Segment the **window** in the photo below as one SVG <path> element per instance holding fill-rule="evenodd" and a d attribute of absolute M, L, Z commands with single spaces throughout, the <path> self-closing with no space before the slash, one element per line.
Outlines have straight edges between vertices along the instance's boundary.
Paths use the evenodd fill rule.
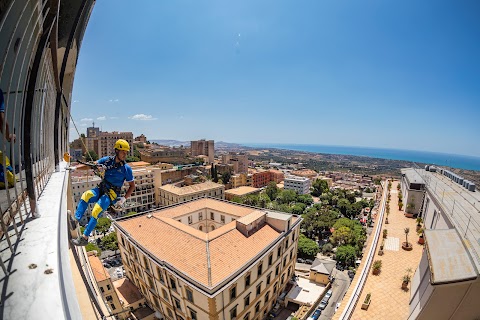
<path fill-rule="evenodd" d="M 116 308 L 114 304 L 112 304 L 110 305 L 112 310 L 115 310 Z"/>
<path fill-rule="evenodd" d="M 285 248 L 288 248 L 289 242 L 287 237 L 286 241 Z"/>
<path fill-rule="evenodd" d="M 156 307 L 160 309 L 160 305 L 157 297 L 156 296 L 152 297 L 154 298 L 154 303 Z"/>
<path fill-rule="evenodd" d="M 280 267 L 279 263 L 276 267 L 275 274 L 275 276 L 278 276 L 279 274 L 279 265 Z"/>
<path fill-rule="evenodd" d="M 125 242 L 123 237 L 121 237 L 121 241 L 124 248 L 125 246 Z"/>
<path fill-rule="evenodd" d="M 290 252 L 289 259 L 290 260 L 292 260 L 293 254 L 293 248 Z"/>
<path fill-rule="evenodd" d="M 192 224 L 192 217 L 190 216 L 188 216 L 188 224 Z"/>
<path fill-rule="evenodd" d="M 246 289 L 249 285 L 250 287 L 250 274 L 249 274 L 245 276 L 245 287 Z"/>
<path fill-rule="evenodd" d="M 268 266 L 271 266 L 273 262 L 273 253 L 271 253 L 268 258 Z"/>
<path fill-rule="evenodd" d="M 164 289 L 162 289 L 162 293 L 164 297 L 165 300 L 169 301 L 169 297 L 167 291 Z"/>
<path fill-rule="evenodd" d="M 270 272 L 267 277 L 266 284 L 269 285 L 271 280 L 271 272 Z"/>
<path fill-rule="evenodd" d="M 277 251 L 277 258 L 281 256 L 281 246 L 280 246 Z"/>
<path fill-rule="evenodd" d="M 278 282 L 277 281 L 274 285 L 273 289 L 273 293 L 275 294 L 277 289 Z"/>
<path fill-rule="evenodd" d="M 189 308 L 190 314 L 192 320 L 198 320 L 197 315 L 197 313 L 193 310 Z"/>
<path fill-rule="evenodd" d="M 230 300 L 233 301 L 236 297 L 236 285 L 230 289 Z"/>
<path fill-rule="evenodd" d="M 152 277 L 147 276 L 147 278 L 150 288 L 153 288 L 154 286 L 153 282 L 151 278 Z"/>
<path fill-rule="evenodd" d="M 160 268 L 158 266 L 157 268 L 157 272 L 160 282 L 164 284 L 165 283 L 163 275 Z"/>
<path fill-rule="evenodd" d="M 283 274 L 281 278 L 281 284 L 285 283 L 284 282 L 285 274 Z"/>
<path fill-rule="evenodd" d="M 167 308 L 167 311 L 170 318 L 173 318 L 173 314 L 171 310 Z"/>
<path fill-rule="evenodd" d="M 225 216 L 223 215 L 221 215 L 221 223 L 225 223 Z"/>
<path fill-rule="evenodd" d="M 199 220 L 203 220 L 203 213 L 201 212 L 198 214 L 198 218 Z"/>
<path fill-rule="evenodd" d="M 102 293 L 104 293 L 104 288 L 102 287 L 100 287 Z"/>
<path fill-rule="evenodd" d="M 255 306 L 255 312 L 256 314 L 259 313 L 260 309 L 260 306 L 261 302 L 259 301 Z"/>
<path fill-rule="evenodd" d="M 176 290 L 175 291 L 177 290 L 176 285 L 176 283 L 174 279 L 172 278 L 170 278 L 170 283 L 172 290 Z"/>
<path fill-rule="evenodd" d="M 292 244 L 294 242 L 295 238 L 295 232 L 292 232 Z"/>
<path fill-rule="evenodd" d="M 186 288 L 186 292 L 187 300 L 193 303 L 194 302 L 193 299 L 193 294 L 192 290 L 191 290 L 188 288 Z"/>
<path fill-rule="evenodd" d="M 175 305 L 175 307 L 180 310 L 182 310 L 181 305 L 179 300 L 174 297 L 173 298 Z"/>
<path fill-rule="evenodd" d="M 107 290 L 111 290 L 111 288 L 109 284 L 107 284 Z"/>
<path fill-rule="evenodd" d="M 106 300 L 109 301 L 113 301 L 113 299 L 111 295 L 107 296 L 106 295 Z"/>
<path fill-rule="evenodd" d="M 262 271 L 263 263 L 260 263 L 257 269 L 257 276 L 260 277 L 262 273 Z"/>
<path fill-rule="evenodd" d="M 261 282 L 258 286 L 257 284 L 256 291 L 256 296 L 259 296 L 261 292 L 261 287 L 262 283 Z"/>
<path fill-rule="evenodd" d="M 268 291 L 265 295 L 265 303 L 266 305 L 269 299 L 269 293 Z"/>
<path fill-rule="evenodd" d="M 211 220 L 215 220 L 214 213 L 212 212 L 210 212 L 210 218 Z"/>
<path fill-rule="evenodd" d="M 250 312 L 248 313 L 244 316 L 243 320 L 249 320 L 250 318 Z"/>
<path fill-rule="evenodd" d="M 250 292 L 244 299 L 244 308 L 245 308 L 250 305 Z"/>
<path fill-rule="evenodd" d="M 230 310 L 230 319 L 236 319 L 237 315 L 237 306 L 236 306 Z"/>
<path fill-rule="evenodd" d="M 285 267 L 287 262 L 287 257 L 285 257 L 283 261 L 283 267 Z"/>
<path fill-rule="evenodd" d="M 144 256 L 143 258 L 146 270 L 149 271 L 150 271 L 150 269 L 148 261 L 146 257 Z"/>

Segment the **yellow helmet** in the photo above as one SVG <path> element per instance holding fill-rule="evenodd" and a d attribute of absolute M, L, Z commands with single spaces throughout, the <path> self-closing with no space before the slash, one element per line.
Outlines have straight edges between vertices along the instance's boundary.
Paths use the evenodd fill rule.
<path fill-rule="evenodd" d="M 118 139 L 120 140 L 117 140 L 114 146 L 115 149 L 125 151 L 130 151 L 130 147 L 128 142 L 127 141 L 123 139 Z"/>

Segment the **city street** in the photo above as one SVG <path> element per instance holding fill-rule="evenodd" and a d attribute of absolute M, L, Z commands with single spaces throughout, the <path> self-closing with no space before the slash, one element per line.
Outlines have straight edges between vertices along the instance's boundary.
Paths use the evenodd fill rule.
<path fill-rule="evenodd" d="M 332 318 L 335 312 L 335 307 L 338 302 L 342 302 L 343 298 L 349 287 L 351 281 L 346 271 L 340 271 L 335 269 L 334 273 L 335 280 L 332 286 L 332 296 L 329 300 L 327 307 L 323 310 L 321 315 L 319 319 L 322 320 L 328 320 Z"/>

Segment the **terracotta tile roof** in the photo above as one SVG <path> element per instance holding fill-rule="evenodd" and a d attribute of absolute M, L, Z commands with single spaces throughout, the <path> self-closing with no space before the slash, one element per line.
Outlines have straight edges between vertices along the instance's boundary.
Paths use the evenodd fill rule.
<path fill-rule="evenodd" d="M 187 276 L 207 287 L 213 288 L 236 271 L 240 269 L 270 244 L 274 242 L 280 234 L 267 224 L 247 238 L 241 232 L 236 229 L 236 221 L 231 222 L 213 231 L 205 233 L 175 220 L 174 217 L 194 212 L 200 209 L 211 208 L 235 216 L 250 218 L 247 214 L 252 214 L 252 218 L 257 218 L 266 212 L 221 201 L 206 198 L 193 201 L 173 207 L 154 212 L 151 217 L 141 216 L 118 221 L 118 225 L 126 231 L 132 238 L 153 255 L 169 264 Z M 208 267 L 210 262 L 210 271 Z"/>
<path fill-rule="evenodd" d="M 215 183 L 211 181 L 207 181 L 207 182 L 196 184 L 190 186 L 180 187 L 175 186 L 170 184 L 159 187 L 159 189 L 176 194 L 177 195 L 184 195 L 193 194 L 199 192 L 223 187 L 224 189 L 224 185 Z"/>
<path fill-rule="evenodd" d="M 137 167 L 143 167 L 148 166 L 151 164 L 148 162 L 143 161 L 140 161 L 136 162 L 132 162 L 128 163 L 132 168 Z"/>
<path fill-rule="evenodd" d="M 230 189 L 225 191 L 225 194 L 229 194 L 241 196 L 242 195 L 244 195 L 255 192 L 260 190 L 261 189 L 247 186 L 241 186 L 241 187 Z"/>
<path fill-rule="evenodd" d="M 112 282 L 118 295 L 119 299 L 125 303 L 123 306 L 125 307 L 134 303 L 140 300 L 144 299 L 139 290 L 128 278 L 123 278 Z"/>
<path fill-rule="evenodd" d="M 91 268 L 97 282 L 100 282 L 110 278 L 108 271 L 104 268 L 102 263 L 98 257 L 94 255 L 93 255 L 88 256 L 88 257 Z"/>
<path fill-rule="evenodd" d="M 257 210 L 245 216 L 238 219 L 237 221 L 243 224 L 247 225 L 258 219 L 263 216 L 267 213 L 259 210 Z"/>

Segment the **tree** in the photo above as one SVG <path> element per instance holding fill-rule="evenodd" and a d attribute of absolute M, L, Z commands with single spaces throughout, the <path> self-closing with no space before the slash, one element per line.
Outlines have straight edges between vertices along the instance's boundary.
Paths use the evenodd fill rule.
<path fill-rule="evenodd" d="M 103 234 L 104 234 L 107 232 L 111 225 L 111 223 L 110 219 L 103 217 L 102 217 L 98 219 L 97 224 L 95 228 L 97 231 Z"/>
<path fill-rule="evenodd" d="M 101 256 L 100 255 L 102 251 L 101 249 L 94 244 L 92 243 L 88 243 L 85 248 L 85 249 L 87 252 L 92 251 L 97 251 L 97 256 Z"/>
<path fill-rule="evenodd" d="M 376 185 L 380 185 L 382 180 L 381 178 L 377 177 L 378 178 L 374 178 L 374 184 Z"/>
<path fill-rule="evenodd" d="M 337 206 L 342 214 L 345 215 L 347 215 L 347 210 L 348 210 L 350 206 L 350 202 L 346 199 L 342 198 L 344 199 L 339 199 L 337 203 Z"/>
<path fill-rule="evenodd" d="M 323 253 L 332 252 L 333 248 L 333 245 L 330 243 L 325 243 L 327 244 L 323 245 L 322 250 Z"/>
<path fill-rule="evenodd" d="M 313 199 L 311 195 L 305 194 L 304 195 L 300 195 L 297 197 L 297 201 L 302 203 L 308 206 L 312 204 L 313 204 Z"/>
<path fill-rule="evenodd" d="M 231 176 L 230 172 L 227 171 L 223 173 L 221 177 L 223 184 L 227 184 L 230 180 Z"/>
<path fill-rule="evenodd" d="M 342 262 L 346 265 L 353 265 L 355 261 L 356 257 L 356 250 L 353 246 L 349 245 L 345 245 L 338 247 L 336 253 L 336 260 Z"/>
<path fill-rule="evenodd" d="M 306 205 L 302 203 L 296 203 L 292 208 L 292 213 L 294 214 L 301 215 L 304 211 L 306 207 Z"/>
<path fill-rule="evenodd" d="M 128 156 L 127 155 L 126 160 L 127 163 L 132 162 L 136 162 L 140 161 L 140 158 L 133 156 Z"/>
<path fill-rule="evenodd" d="M 313 257 L 319 252 L 319 248 L 316 242 L 308 238 L 304 235 L 300 234 L 298 242 L 298 252 L 300 256 L 304 256 Z"/>
<path fill-rule="evenodd" d="M 114 251 L 118 250 L 118 244 L 117 237 L 115 232 L 111 232 L 111 233 L 105 236 L 101 239 L 101 245 L 104 250 L 109 250 Z"/>
<path fill-rule="evenodd" d="M 267 194 L 263 193 L 261 193 L 258 197 L 258 206 L 262 207 L 260 208 L 265 208 L 270 201 L 270 199 Z"/>
<path fill-rule="evenodd" d="M 280 204 L 288 204 L 292 202 L 296 201 L 297 197 L 297 193 L 295 191 L 291 190 L 282 190 L 277 196 L 276 201 Z"/>
<path fill-rule="evenodd" d="M 269 198 L 271 200 L 277 199 L 276 198 L 279 192 L 280 191 L 275 182 L 274 183 L 273 181 L 269 183 L 265 189 L 266 196 L 267 194 Z"/>
<path fill-rule="evenodd" d="M 85 157 L 86 161 L 95 161 L 99 159 L 98 155 L 92 150 L 87 151 L 84 155 L 84 159 Z"/>
<path fill-rule="evenodd" d="M 217 171 L 215 165 L 212 164 L 212 171 L 213 169 L 212 173 L 213 171 L 212 176 L 213 182 L 217 183 L 218 181 L 218 176 Z"/>
<path fill-rule="evenodd" d="M 321 179 L 317 179 L 313 182 L 312 186 L 312 190 L 311 194 L 314 196 L 318 196 L 317 197 L 321 195 L 325 192 L 328 192 L 329 190 L 328 184 L 326 180 Z"/>
<path fill-rule="evenodd" d="M 341 228 L 335 229 L 331 237 L 331 241 L 336 244 L 338 245 L 342 245 L 354 243 L 355 238 L 353 233 L 351 229 L 349 227 L 343 226 Z"/>
<path fill-rule="evenodd" d="M 339 214 L 337 211 L 329 210 L 328 212 L 324 212 L 320 214 L 317 220 L 317 226 L 326 229 L 331 229 L 338 219 Z"/>

